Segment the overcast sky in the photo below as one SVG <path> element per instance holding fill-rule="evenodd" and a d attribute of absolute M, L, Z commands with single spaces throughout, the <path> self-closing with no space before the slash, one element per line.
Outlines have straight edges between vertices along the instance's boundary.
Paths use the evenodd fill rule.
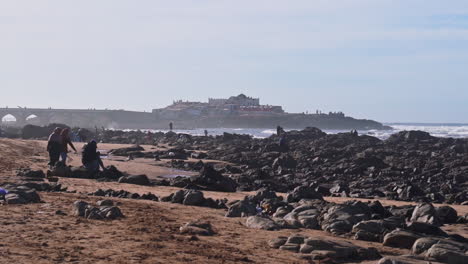
<path fill-rule="evenodd" d="M 256 0 L 243 1 L 201 0 L 186 1 L 128 0 L 0 0 L 0 106 L 52 107 L 57 108 L 102 108 L 144 110 L 166 106 L 176 99 L 207 101 L 207 97 L 225 97 L 242 93 L 261 98 L 261 103 L 283 105 L 288 112 L 316 111 L 342 111 L 351 116 L 387 122 L 468 122 L 468 0 L 441 0 Z"/>

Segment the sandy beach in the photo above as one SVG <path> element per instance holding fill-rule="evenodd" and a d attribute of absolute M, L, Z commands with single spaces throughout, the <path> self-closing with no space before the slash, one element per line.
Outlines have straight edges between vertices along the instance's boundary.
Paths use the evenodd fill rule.
<path fill-rule="evenodd" d="M 244 226 L 241 218 L 224 218 L 225 210 L 149 201 L 113 198 L 125 215 L 124 219 L 109 221 L 101 221 L 78 218 L 71 214 L 71 208 L 74 201 L 81 200 L 94 204 L 100 198 L 86 195 L 99 189 L 125 190 L 142 194 L 150 192 L 159 196 L 165 196 L 179 189 L 175 187 L 155 186 L 142 186 L 112 182 L 99 182 L 87 179 L 60 178 L 59 183 L 77 193 L 39 193 L 44 203 L 21 205 L 1 205 L 0 224 L 2 228 L 2 237 L 0 244 L 0 263 L 189 263 L 310 263 L 297 257 L 295 253 L 273 249 L 267 246 L 267 240 L 277 237 L 297 234 L 334 240 L 346 240 L 363 247 L 376 247 L 382 255 L 396 256 L 408 254 L 410 250 L 385 247 L 380 243 L 360 241 L 342 237 L 333 236 L 324 231 L 305 229 L 286 229 L 278 231 L 253 230 Z M 44 141 L 35 141 L 0 139 L 0 183 L 17 183 L 21 181 L 14 171 L 19 168 L 47 169 L 47 157 Z M 161 165 L 159 161 L 137 159 L 128 161 L 121 158 L 104 159 L 105 165 L 113 165 L 123 171 L 133 174 L 146 174 L 150 178 L 156 178 L 174 173 L 172 169 Z M 217 233 L 214 237 L 193 237 L 179 233 L 179 227 L 189 221 L 202 218 L 210 221 Z M 251 192 L 226 193 L 206 191 L 204 196 L 217 199 L 226 198 L 230 200 L 242 199 Z M 450 233 L 468 236 L 468 225 L 451 225 L 442 229 Z M 102 151 L 128 146 L 120 144 L 98 144 Z M 76 166 L 80 165 L 80 155 L 71 153 L 71 165 Z M 411 203 L 397 201 L 381 200 L 382 205 L 402 205 Z M 468 213 L 468 206 L 453 205 L 460 215 Z M 351 198 L 327 197 L 326 200 L 341 203 Z M 365 261 L 364 263 L 376 263 L 376 261 Z M 77 149 L 81 149 L 81 145 L 76 143 Z M 143 146 L 149 149 L 154 146 Z"/>

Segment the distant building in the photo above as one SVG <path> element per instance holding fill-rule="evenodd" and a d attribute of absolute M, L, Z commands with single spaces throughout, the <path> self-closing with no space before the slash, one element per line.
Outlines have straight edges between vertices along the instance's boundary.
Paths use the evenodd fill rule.
<path fill-rule="evenodd" d="M 282 114 L 284 112 L 281 106 L 260 105 L 260 99 L 249 97 L 243 94 L 236 96 L 232 96 L 226 99 L 224 98 L 209 98 L 208 103 L 200 102 L 194 102 L 178 100 L 173 102 L 173 104 L 161 109 L 154 109 L 153 113 L 163 118 L 170 119 L 202 117 L 233 116 L 238 115 L 269 115 Z"/>

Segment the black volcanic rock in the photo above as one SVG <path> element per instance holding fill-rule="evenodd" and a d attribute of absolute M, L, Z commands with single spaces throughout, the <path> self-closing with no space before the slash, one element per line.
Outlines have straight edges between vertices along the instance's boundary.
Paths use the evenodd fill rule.
<path fill-rule="evenodd" d="M 220 172 L 216 171 L 211 165 L 204 165 L 203 169 L 200 172 L 199 176 L 194 176 L 190 178 L 191 183 L 196 185 L 201 186 L 206 190 L 218 191 L 225 192 L 235 192 L 237 188 L 237 183 L 232 179 L 228 177 L 223 176 Z"/>

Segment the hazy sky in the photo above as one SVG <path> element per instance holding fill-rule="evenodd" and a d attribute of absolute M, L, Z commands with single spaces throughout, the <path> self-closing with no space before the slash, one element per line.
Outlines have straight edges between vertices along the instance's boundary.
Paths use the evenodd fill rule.
<path fill-rule="evenodd" d="M 48 0 L 0 0 L 0 106 L 15 106 L 69 108 L 104 108 L 140 110 L 149 110 L 171 104 L 173 99 L 205 100 L 209 97 L 226 97 L 242 93 L 261 98 L 262 103 L 283 105 L 289 112 L 302 112 L 307 110 L 342 111 L 351 116 L 374 119 L 385 122 L 401 121 L 436 122 L 468 122 L 468 0 L 462 0 L 280 0 L 208 0 L 179 1 L 175 0 Z"/>

